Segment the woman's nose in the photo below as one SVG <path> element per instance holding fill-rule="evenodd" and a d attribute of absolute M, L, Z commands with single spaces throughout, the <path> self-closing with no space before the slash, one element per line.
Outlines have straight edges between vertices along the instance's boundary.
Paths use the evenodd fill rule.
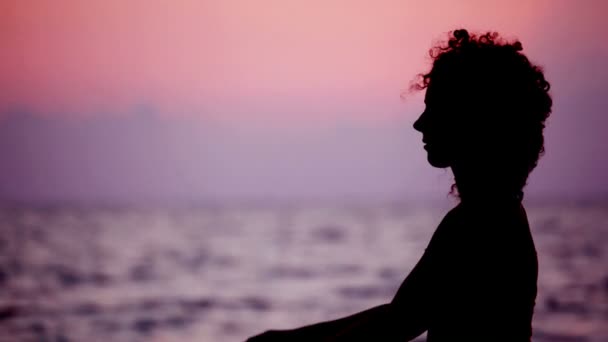
<path fill-rule="evenodd" d="M 414 121 L 413 128 L 416 130 L 420 132 L 422 132 L 424 127 L 423 122 L 425 113 L 423 112 L 415 122 Z"/>

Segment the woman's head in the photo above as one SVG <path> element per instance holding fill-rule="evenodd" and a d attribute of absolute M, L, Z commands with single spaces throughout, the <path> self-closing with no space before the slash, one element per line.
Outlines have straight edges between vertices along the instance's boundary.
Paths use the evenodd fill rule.
<path fill-rule="evenodd" d="M 413 87 L 418 90 L 426 89 L 425 103 L 427 107 L 413 127 L 422 133 L 430 164 L 439 168 L 451 167 L 454 171 L 460 196 L 484 189 L 520 194 L 530 173 L 535 167 L 544 150 L 543 130 L 545 121 L 551 112 L 552 101 L 548 92 L 550 85 L 545 79 L 541 68 L 531 63 L 522 52 L 521 42 L 508 42 L 491 32 L 475 36 L 463 29 L 450 32 L 448 41 L 430 49 L 430 55 L 433 61 L 432 69 L 427 74 L 421 74 Z"/>

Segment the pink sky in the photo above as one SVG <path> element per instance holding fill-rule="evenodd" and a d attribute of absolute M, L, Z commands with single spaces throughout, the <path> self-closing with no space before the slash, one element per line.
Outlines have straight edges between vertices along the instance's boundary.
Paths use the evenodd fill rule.
<path fill-rule="evenodd" d="M 119 198 L 136 192 L 159 198 L 169 193 L 192 197 L 220 194 L 250 196 L 303 194 L 309 196 L 356 194 L 412 195 L 435 193 L 443 199 L 451 180 L 442 170 L 432 170 L 426 163 L 419 136 L 410 126 L 422 110 L 422 96 L 414 96 L 404 103 L 399 97 L 416 73 L 428 70 L 427 50 L 449 30 L 462 27 L 472 30 L 496 30 L 508 38 L 519 37 L 529 58 L 545 67 L 555 101 L 547 132 L 547 154 L 531 177 L 530 191 L 547 194 L 608 193 L 608 160 L 602 147 L 608 145 L 606 115 L 608 84 L 607 2 L 599 0 L 576 1 L 562 0 L 426 0 L 299 0 L 176 0 L 5 0 L 0 3 L 0 157 L 0 197 L 29 199 L 94 198 Z M 153 114 L 163 118 L 162 125 L 149 116 Z M 83 117 L 91 119 L 90 123 L 79 123 Z"/>
<path fill-rule="evenodd" d="M 426 68 L 425 52 L 433 41 L 445 32 L 459 26 L 503 30 L 512 36 L 519 36 L 531 45 L 540 40 L 551 1 L 399 1 L 294 1 L 274 0 L 170 1 L 110 0 L 96 1 L 64 0 L 48 1 L 10 0 L 3 2 L 0 20 L 3 26 L 0 42 L 3 55 L 0 65 L 2 94 L 0 108 L 25 107 L 44 114 L 65 113 L 88 115 L 98 112 L 126 112 L 143 103 L 163 108 L 168 112 L 192 112 L 203 115 L 208 103 L 286 101 L 335 96 L 335 101 L 360 98 L 396 98 L 414 74 Z"/>

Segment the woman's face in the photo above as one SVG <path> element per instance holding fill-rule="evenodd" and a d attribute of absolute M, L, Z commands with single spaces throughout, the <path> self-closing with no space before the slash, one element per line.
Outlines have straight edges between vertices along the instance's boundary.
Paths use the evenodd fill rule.
<path fill-rule="evenodd" d="M 442 92 L 439 87 L 435 86 L 431 83 L 427 88 L 425 98 L 425 110 L 416 121 L 412 127 L 423 134 L 422 141 L 425 143 L 424 148 L 427 152 L 427 159 L 432 166 L 439 168 L 444 168 L 452 166 L 456 149 L 456 145 L 457 139 L 454 139 L 454 133 L 457 129 L 454 124 L 453 120 L 455 109 L 449 106 L 454 103 L 446 96 L 449 93 L 445 91 Z"/>

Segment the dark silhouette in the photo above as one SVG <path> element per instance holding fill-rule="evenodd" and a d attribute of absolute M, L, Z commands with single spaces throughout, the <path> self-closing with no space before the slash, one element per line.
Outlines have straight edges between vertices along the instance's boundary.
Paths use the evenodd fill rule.
<path fill-rule="evenodd" d="M 545 121 L 551 112 L 552 99 L 548 93 L 550 87 L 540 67 L 534 65 L 523 55 L 521 42 L 508 43 L 493 32 L 475 35 L 462 29 L 450 32 L 448 42 L 429 50 L 434 63 L 430 72 L 420 75 L 412 90 L 426 89 L 426 109 L 414 124 L 414 128 L 422 133 L 430 164 L 435 167 L 452 169 L 455 181 L 451 192 L 460 197 L 460 203 L 449 211 L 437 228 L 421 259 L 404 281 L 391 302 L 344 318 L 291 330 L 271 330 L 247 340 L 252 342 L 263 341 L 409 341 L 427 331 L 427 340 L 431 342 L 454 341 L 530 341 L 532 334 L 531 325 L 537 289 L 538 266 L 536 253 L 525 210 L 521 203 L 527 179 L 544 150 L 543 130 Z"/>

